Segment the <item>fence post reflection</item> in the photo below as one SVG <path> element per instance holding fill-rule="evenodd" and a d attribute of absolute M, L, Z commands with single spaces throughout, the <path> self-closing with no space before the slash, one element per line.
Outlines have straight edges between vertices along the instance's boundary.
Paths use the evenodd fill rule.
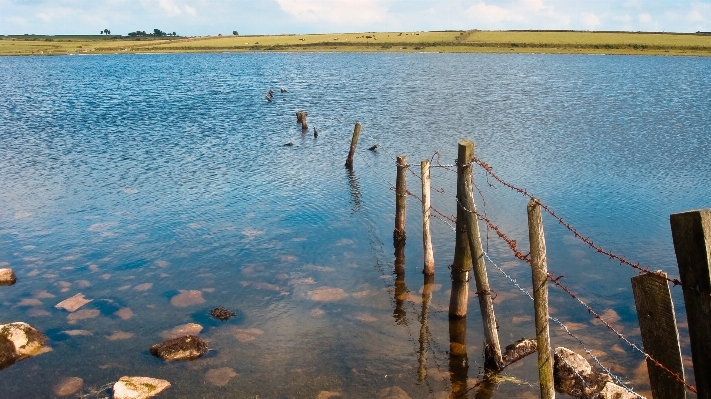
<path fill-rule="evenodd" d="M 422 307 L 420 319 L 421 326 L 419 336 L 418 363 L 418 382 L 423 382 L 427 375 L 426 365 L 427 359 L 428 335 L 429 331 L 428 322 L 428 308 L 431 300 L 434 282 L 434 275 L 425 275 L 422 296 Z"/>
<path fill-rule="evenodd" d="M 459 398 L 466 397 L 468 391 L 467 386 L 468 372 L 469 368 L 466 343 L 466 318 L 450 318 L 449 323 L 450 351 L 449 349 L 449 367 L 451 386 L 451 398 Z"/>
<path fill-rule="evenodd" d="M 397 324 L 401 324 L 406 323 L 406 313 L 404 306 L 406 300 L 408 296 L 408 291 L 405 282 L 405 270 L 404 266 L 405 262 L 405 244 L 396 240 L 394 244 L 395 248 L 395 254 L 394 271 L 396 276 L 395 281 L 395 292 L 394 297 L 396 306 L 393 315 Z"/>

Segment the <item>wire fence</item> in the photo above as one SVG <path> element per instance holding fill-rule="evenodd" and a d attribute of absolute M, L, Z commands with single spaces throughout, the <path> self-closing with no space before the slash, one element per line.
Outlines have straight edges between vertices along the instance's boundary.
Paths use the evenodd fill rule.
<path fill-rule="evenodd" d="M 481 159 L 474 157 L 472 163 L 477 165 L 485 171 L 486 175 L 502 185 L 524 196 L 537 202 L 543 209 L 577 238 L 593 250 L 634 269 L 640 273 L 652 274 L 648 267 L 643 267 L 638 263 L 631 262 L 624 257 L 604 249 L 588 237 L 584 236 L 550 208 L 524 189 L 509 183 L 493 172 L 493 168 Z M 635 351 L 641 354 L 644 358 L 663 370 L 677 382 L 683 384 L 685 388 L 693 393 L 697 393 L 696 388 L 688 383 L 680 376 L 659 362 L 633 342 L 622 334 L 619 329 L 603 318 L 600 313 L 583 301 L 567 287 L 560 282 L 562 276 L 556 277 L 548 272 L 548 279 L 558 288 L 566 293 L 586 310 L 593 318 L 598 320 L 610 331 Z M 475 209 L 468 209 L 455 197 L 458 207 L 473 214 L 487 226 L 487 242 L 489 229 L 508 245 L 514 257 L 527 263 L 531 263 L 530 254 L 524 253 L 517 247 L 517 241 L 511 238 L 487 216 L 485 210 L 482 214 Z M 612 373 L 592 352 L 585 344 L 581 338 L 576 335 L 561 321 L 557 318 L 549 316 L 550 320 L 561 328 L 564 332 L 578 343 L 584 351 L 604 373 L 611 377 L 618 385 L 633 395 L 640 397 L 635 391 L 624 382 L 622 378 Z M 430 216 L 443 222 L 451 229 L 456 232 L 456 215 L 449 216 L 434 207 L 430 206 L 432 212 Z M 435 152 L 430 159 L 433 167 L 456 173 L 458 168 L 471 165 L 442 164 L 440 152 Z M 524 289 L 509 275 L 492 260 L 488 253 L 483 252 L 491 264 L 498 270 L 520 291 L 532 299 L 531 295 Z M 375 140 L 377 147 L 381 149 L 393 160 L 397 163 L 397 157 L 372 136 L 366 133 L 371 139 Z M 674 286 L 682 285 L 679 279 L 664 276 L 666 280 Z M 486 203 L 483 192 L 478 186 L 474 185 L 485 209 Z M 421 177 L 408 164 L 403 166 L 421 181 Z M 422 199 L 407 189 L 405 193 L 422 203 Z M 445 190 L 441 188 L 433 190 L 444 195 Z M 585 385 L 585 379 L 576 372 L 577 375 Z M 388 182 L 389 187 L 394 190 L 394 185 Z"/>

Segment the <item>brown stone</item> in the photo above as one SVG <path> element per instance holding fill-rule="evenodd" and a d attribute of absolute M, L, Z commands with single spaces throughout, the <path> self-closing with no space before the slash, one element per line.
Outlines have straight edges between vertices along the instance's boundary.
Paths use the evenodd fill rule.
<path fill-rule="evenodd" d="M 53 392 L 58 396 L 66 396 L 71 395 L 77 392 L 82 388 L 83 384 L 83 379 L 76 377 L 69 377 L 62 380 L 54 387 Z"/>
<path fill-rule="evenodd" d="M 16 276 L 12 269 L 7 268 L 3 268 L 1 269 L 0 270 L 0 286 L 10 286 L 15 284 L 16 280 Z"/>
<path fill-rule="evenodd" d="M 20 360 L 39 354 L 47 339 L 45 335 L 28 324 L 21 322 L 0 325 L 0 370 Z"/>
<path fill-rule="evenodd" d="M 149 350 L 150 353 L 155 356 L 167 360 L 193 360 L 200 357 L 208 351 L 208 348 L 206 343 L 196 336 L 191 335 L 181 337 L 167 340 L 159 344 L 152 346 Z"/>
<path fill-rule="evenodd" d="M 113 386 L 113 399 L 146 399 L 150 397 L 155 396 L 164 390 L 170 387 L 171 385 L 168 381 L 146 377 L 135 377 L 123 376 Z"/>

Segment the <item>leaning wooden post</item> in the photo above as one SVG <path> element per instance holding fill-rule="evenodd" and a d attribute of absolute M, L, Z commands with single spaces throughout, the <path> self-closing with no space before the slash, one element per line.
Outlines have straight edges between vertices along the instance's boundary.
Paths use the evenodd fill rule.
<path fill-rule="evenodd" d="M 430 232 L 430 164 L 429 160 L 422 160 L 421 165 L 422 191 L 422 214 L 424 261 L 424 266 L 423 273 L 426 275 L 434 275 L 434 262 L 433 251 Z"/>
<path fill-rule="evenodd" d="M 683 379 L 684 373 L 678 333 L 672 299 L 665 272 L 658 271 L 653 274 L 644 274 L 632 277 L 631 281 L 644 349 L 650 356 Z M 647 366 L 652 392 L 653 399 L 686 399 L 685 385 L 677 381 L 661 368 L 647 358 Z"/>
<path fill-rule="evenodd" d="M 532 276 L 535 317 L 535 325 L 537 341 L 538 363 L 541 397 L 543 399 L 555 398 L 553 371 L 553 359 L 551 353 L 549 330 L 548 291 L 547 281 L 548 277 L 545 240 L 544 236 L 540 203 L 532 198 L 527 205 Z"/>
<path fill-rule="evenodd" d="M 485 345 L 485 370 L 499 371 L 504 367 L 498 335 L 492 297 L 491 296 L 478 223 L 475 214 L 476 207 L 473 198 L 473 186 L 472 163 L 474 152 L 474 143 L 470 141 L 461 141 L 459 145 L 459 154 L 458 171 L 465 177 L 460 180 L 463 185 L 460 190 L 459 185 L 457 198 L 459 205 L 464 208 L 462 213 L 466 226 L 468 240 L 472 261 L 472 267 L 476 285 L 484 329 Z"/>
<path fill-rule="evenodd" d="M 356 122 L 353 133 L 349 153 L 345 165 L 348 168 L 352 168 L 353 164 L 353 159 L 356 148 L 358 141 L 361 128 L 361 124 L 358 122 Z"/>
<path fill-rule="evenodd" d="M 702 399 L 711 399 L 711 209 L 705 209 L 674 214 L 670 216 L 672 235 L 682 286 L 687 315 L 694 373 L 698 391 L 697 398 Z"/>
<path fill-rule="evenodd" d="M 406 183 L 407 159 L 405 155 L 401 155 L 397 157 L 397 166 L 396 189 L 396 198 L 395 228 L 393 234 L 393 238 L 396 246 L 400 243 L 404 244 L 406 239 L 405 225 L 406 221 L 406 204 L 407 194 Z"/>

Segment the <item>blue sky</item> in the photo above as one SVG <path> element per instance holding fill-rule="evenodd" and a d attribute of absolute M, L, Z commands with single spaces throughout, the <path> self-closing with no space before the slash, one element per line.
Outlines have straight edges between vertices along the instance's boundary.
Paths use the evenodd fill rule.
<path fill-rule="evenodd" d="M 397 31 L 461 29 L 562 29 L 585 30 L 665 31 L 684 32 L 711 31 L 711 1 L 679 0 L 418 0 L 241 0 L 228 1 L 208 0 L 0 0 L 0 34 L 97 34 L 106 27 L 114 34 L 125 34 L 137 30 L 151 31 L 155 28 L 189 36 L 229 34 L 235 29 L 241 34 L 325 33 L 371 31 Z"/>

